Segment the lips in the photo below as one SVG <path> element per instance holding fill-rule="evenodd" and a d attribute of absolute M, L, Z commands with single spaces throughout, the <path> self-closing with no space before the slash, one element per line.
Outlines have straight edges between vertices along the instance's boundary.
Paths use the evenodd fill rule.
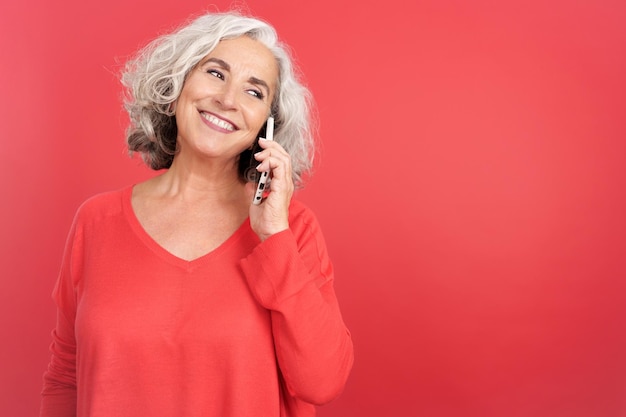
<path fill-rule="evenodd" d="M 237 130 L 236 126 L 229 122 L 214 115 L 210 113 L 204 112 L 200 112 L 200 115 L 207 121 L 211 124 L 216 126 L 224 130 L 229 131 L 233 131 Z"/>

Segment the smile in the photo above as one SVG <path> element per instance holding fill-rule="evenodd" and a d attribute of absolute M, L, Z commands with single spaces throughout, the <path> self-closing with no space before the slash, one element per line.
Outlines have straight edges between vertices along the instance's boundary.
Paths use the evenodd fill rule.
<path fill-rule="evenodd" d="M 233 131 L 236 130 L 234 125 L 211 114 L 204 112 L 200 112 L 201 116 L 210 123 L 215 125 L 221 128 L 229 131 Z"/>

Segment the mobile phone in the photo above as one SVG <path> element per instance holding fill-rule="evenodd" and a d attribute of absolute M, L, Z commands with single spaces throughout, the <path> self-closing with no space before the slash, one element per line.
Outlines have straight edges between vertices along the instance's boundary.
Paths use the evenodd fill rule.
<path fill-rule="evenodd" d="M 269 171 L 266 171 L 257 176 L 258 180 L 256 191 L 253 198 L 253 204 L 257 205 L 262 202 L 265 189 L 267 187 L 269 178 Z M 273 140 L 274 118 L 270 116 L 267 120 L 265 130 L 265 140 Z"/>

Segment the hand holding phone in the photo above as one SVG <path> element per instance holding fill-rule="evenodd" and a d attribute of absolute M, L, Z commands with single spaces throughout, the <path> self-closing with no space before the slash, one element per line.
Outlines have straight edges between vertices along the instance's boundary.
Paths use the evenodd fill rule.
<path fill-rule="evenodd" d="M 269 178 L 269 171 L 264 171 L 266 172 L 262 172 L 259 178 L 255 193 L 253 199 L 253 204 L 257 205 L 261 203 L 263 199 L 263 194 Z M 266 137 L 261 139 L 269 140 L 273 140 L 274 118 L 270 116 L 267 120 L 266 133 Z"/>

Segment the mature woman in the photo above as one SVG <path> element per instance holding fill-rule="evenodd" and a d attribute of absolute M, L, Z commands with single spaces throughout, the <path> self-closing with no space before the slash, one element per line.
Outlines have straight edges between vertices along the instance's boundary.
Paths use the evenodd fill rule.
<path fill-rule="evenodd" d="M 151 168 L 165 171 L 148 181 L 91 198 L 79 208 L 69 235 L 58 281 L 53 294 L 59 310 L 57 326 L 53 333 L 52 360 L 45 375 L 41 416 L 137 417 L 182 416 L 225 417 L 314 416 L 314 405 L 328 402 L 341 392 L 352 366 L 354 348 L 342 319 L 333 288 L 333 271 L 319 225 L 310 210 L 291 196 L 311 165 L 312 141 L 308 90 L 299 83 L 287 51 L 277 39 L 274 29 L 260 20 L 233 14 L 208 14 L 146 46 L 128 65 L 122 79 L 129 90 L 126 106 L 132 119 L 128 134 L 129 150 L 140 153 Z M 243 174 L 252 161 L 251 169 L 271 174 L 269 192 L 261 204 L 252 204 L 255 185 Z M 275 118 L 274 141 L 258 139 L 269 116 Z"/>

